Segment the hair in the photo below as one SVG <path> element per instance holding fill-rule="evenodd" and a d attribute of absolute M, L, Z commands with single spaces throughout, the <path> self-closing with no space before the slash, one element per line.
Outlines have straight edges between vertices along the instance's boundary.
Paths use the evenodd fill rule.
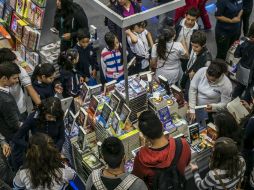
<path fill-rule="evenodd" d="M 40 186 L 44 188 L 46 188 L 51 189 L 54 182 L 55 181 L 59 184 L 63 181 L 62 177 L 62 173 L 60 169 L 60 168 L 64 168 L 63 161 L 62 163 L 63 160 L 60 153 L 55 147 L 53 143 L 52 139 L 45 134 L 39 133 L 37 133 L 30 138 L 25 160 L 24 167 L 26 169 L 30 172 L 29 173 L 34 190 L 35 189 Z"/>
<path fill-rule="evenodd" d="M 78 50 L 74 49 L 68 49 L 67 51 L 61 52 L 61 53 L 58 60 L 58 64 L 62 66 L 63 68 L 64 69 L 68 71 L 72 70 L 74 66 L 73 65 L 74 60 L 78 58 L 79 55 Z"/>
<path fill-rule="evenodd" d="M 107 163 L 109 167 L 114 169 L 119 167 L 121 165 L 123 158 L 125 154 L 124 151 L 124 147 L 122 141 L 120 140 L 116 137 L 109 137 L 103 141 L 101 148 L 101 152 L 105 162 Z"/>
<path fill-rule="evenodd" d="M 235 119 L 232 114 L 227 111 L 220 111 L 214 115 L 214 122 L 216 126 L 218 133 L 218 138 L 221 137 L 227 137 L 233 139 L 237 144 L 239 148 L 241 147 L 242 139 L 242 132 L 241 128 L 237 123 Z"/>
<path fill-rule="evenodd" d="M 115 45 L 115 38 L 116 38 L 115 34 L 111 32 L 107 32 L 105 35 L 104 39 L 106 43 L 106 44 L 110 50 L 113 50 Z"/>
<path fill-rule="evenodd" d="M 193 33 L 190 40 L 192 43 L 199 44 L 200 46 L 204 46 L 205 45 L 207 40 L 206 35 L 203 31 L 197 31 Z"/>
<path fill-rule="evenodd" d="M 55 68 L 52 64 L 48 63 L 43 63 L 45 64 L 38 64 L 35 68 L 33 74 L 31 78 L 32 82 L 37 80 L 37 77 L 41 77 L 41 76 L 45 75 L 45 77 L 50 77 L 56 72 Z"/>
<path fill-rule="evenodd" d="M 172 41 L 176 33 L 175 29 L 172 27 L 166 27 L 166 28 L 162 30 L 160 35 L 158 39 L 157 51 L 158 57 L 159 58 L 164 59 L 162 60 L 166 60 L 167 45 L 166 47 L 167 42 Z"/>
<path fill-rule="evenodd" d="M 0 51 L 0 63 L 8 61 L 10 62 L 14 62 L 15 61 L 17 57 L 15 53 L 14 52 L 13 53 L 11 49 L 7 48 L 1 48 Z"/>
<path fill-rule="evenodd" d="M 90 32 L 87 30 L 79 30 L 77 34 L 77 38 L 79 42 L 81 40 L 85 38 L 91 39 L 90 38 Z"/>
<path fill-rule="evenodd" d="M 214 146 L 214 150 L 211 157 L 210 165 L 210 169 L 220 169 L 225 170 L 227 171 L 226 175 L 230 178 L 233 178 L 237 176 L 239 171 L 241 170 L 241 165 L 240 161 L 239 152 L 236 144 L 235 141 L 230 138 L 226 137 L 221 137 L 217 139 Z"/>
<path fill-rule="evenodd" d="M 254 38 L 254 22 L 253 22 L 250 27 L 248 33 L 248 37 L 253 38 Z"/>
<path fill-rule="evenodd" d="M 199 10 L 194 7 L 190 8 L 188 11 L 187 9 L 186 15 L 190 15 L 190 16 L 198 18 L 200 15 L 200 14 Z"/>
<path fill-rule="evenodd" d="M 161 122 L 157 116 L 153 111 L 145 111 L 141 113 L 138 119 L 138 125 L 141 132 L 148 138 L 153 140 L 156 139 L 161 138 L 159 137 L 163 136 L 163 127 Z"/>
<path fill-rule="evenodd" d="M 146 21 L 142 21 L 133 25 L 130 26 L 130 29 L 133 30 L 134 30 L 135 25 L 136 26 L 144 28 L 148 27 L 147 26 L 147 21 L 145 20 Z"/>
<path fill-rule="evenodd" d="M 12 76 L 16 74 L 20 74 L 20 70 L 18 66 L 14 63 L 10 62 L 4 62 L 0 64 L 0 78 L 5 77 L 3 76 L 7 77 L 8 80 L 11 76 Z"/>
<path fill-rule="evenodd" d="M 228 69 L 226 64 L 225 61 L 221 60 L 215 60 L 213 61 L 212 61 L 207 70 L 207 74 L 212 77 L 219 78 L 222 76 L 220 75 L 227 73 Z"/>
<path fill-rule="evenodd" d="M 64 115 L 64 111 L 62 109 L 61 102 L 59 98 L 55 97 L 52 97 L 42 100 L 42 103 L 39 108 L 39 114 L 38 127 L 44 128 L 46 121 L 45 117 L 47 113 L 48 114 L 55 116 L 57 121 L 62 120 L 63 120 Z"/>

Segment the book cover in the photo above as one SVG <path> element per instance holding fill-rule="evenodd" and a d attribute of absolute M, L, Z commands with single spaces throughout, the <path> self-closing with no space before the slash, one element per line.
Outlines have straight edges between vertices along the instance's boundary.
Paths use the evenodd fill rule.
<path fill-rule="evenodd" d="M 189 126 L 188 127 L 188 133 L 190 141 L 192 145 L 199 143 L 200 137 L 199 128 L 199 124 L 197 123 L 195 123 Z"/>
<path fill-rule="evenodd" d="M 208 119 L 208 114 L 206 110 L 207 106 L 208 105 L 205 105 L 201 106 L 195 106 L 195 112 L 196 118 L 196 122 L 198 122 L 202 128 L 206 128 L 206 122 Z"/>
<path fill-rule="evenodd" d="M 159 118 L 162 123 L 165 130 L 167 131 L 171 131 L 174 126 L 170 115 L 170 111 L 168 107 L 166 107 L 168 106 L 164 107 L 158 110 L 158 114 Z"/>
<path fill-rule="evenodd" d="M 115 135 L 116 134 L 120 133 L 117 131 L 122 130 L 120 128 L 120 124 L 121 120 L 118 114 L 115 112 L 113 118 L 112 119 L 111 126 L 114 131 Z"/>
<path fill-rule="evenodd" d="M 227 104 L 227 108 L 230 113 L 234 116 L 238 124 L 240 124 L 241 120 L 245 118 L 245 117 L 249 115 L 249 111 L 243 106 L 239 97 L 236 98 L 232 101 Z"/>
<path fill-rule="evenodd" d="M 40 29 L 42 28 L 42 25 L 44 16 L 45 10 L 37 6 L 36 7 L 34 15 L 34 22 L 33 22 L 36 27 Z"/>
<path fill-rule="evenodd" d="M 34 19 L 36 10 L 36 6 L 33 2 L 29 0 L 27 4 L 27 20 L 31 23 L 33 24 L 34 23 Z"/>
<path fill-rule="evenodd" d="M 161 86 L 166 90 L 168 95 L 172 94 L 171 93 L 170 87 L 168 81 L 164 76 L 160 75 L 159 74 L 158 78 Z"/>
<path fill-rule="evenodd" d="M 178 108 L 182 108 L 183 107 L 185 102 L 184 97 L 184 95 L 181 89 L 175 85 L 171 85 L 171 89 L 172 93 L 178 104 Z"/>
<path fill-rule="evenodd" d="M 4 0 L 0 0 L 0 18 L 3 18 L 4 13 L 5 1 Z"/>
<path fill-rule="evenodd" d="M 90 152 L 83 156 L 83 160 L 82 163 L 83 163 L 87 166 L 88 166 L 91 171 L 101 167 L 102 165 L 101 161 L 97 158 L 93 152 Z"/>
<path fill-rule="evenodd" d="M 78 127 L 79 129 L 77 143 L 78 144 L 80 149 L 83 151 L 86 149 L 88 142 L 87 144 L 86 133 L 82 126 L 79 125 Z"/>
<path fill-rule="evenodd" d="M 109 95 L 110 93 L 110 92 L 114 91 L 115 87 L 115 84 L 118 82 L 115 80 L 110 81 L 112 82 L 105 83 L 104 88 L 104 93 L 105 95 Z"/>
<path fill-rule="evenodd" d="M 80 97 L 83 103 L 85 103 L 87 99 L 89 92 L 89 88 L 85 82 L 82 86 L 80 93 Z"/>
<path fill-rule="evenodd" d="M 208 123 L 207 126 L 207 136 L 208 136 L 211 143 L 215 142 L 218 136 L 218 131 L 217 133 L 216 126 L 212 123 Z"/>
<path fill-rule="evenodd" d="M 100 84 L 93 86 L 89 86 L 90 90 L 90 96 L 94 96 L 92 95 L 96 96 L 101 94 L 102 88 L 102 84 Z"/>
<path fill-rule="evenodd" d="M 95 115 L 99 104 L 99 100 L 93 95 L 90 101 L 88 109 L 89 109 L 89 111 L 93 114 L 91 115 Z"/>
<path fill-rule="evenodd" d="M 9 0 L 9 4 L 11 8 L 12 7 L 14 10 L 16 7 L 16 0 Z"/>
<path fill-rule="evenodd" d="M 24 26 L 23 31 L 23 35 L 21 41 L 22 39 L 22 44 L 27 47 L 28 46 L 29 38 L 29 34 L 32 29 L 28 26 Z"/>
<path fill-rule="evenodd" d="M 141 80 L 148 81 L 148 74 L 152 73 L 150 72 L 152 71 L 147 71 L 139 73 L 139 76 Z"/>
<path fill-rule="evenodd" d="M 13 13 L 11 20 L 11 26 L 10 24 L 11 31 L 15 33 L 16 35 L 17 29 L 17 21 L 21 19 L 16 15 L 18 14 Z"/>
<path fill-rule="evenodd" d="M 4 20 L 6 22 L 7 26 L 10 26 L 12 18 L 12 14 L 13 10 L 10 6 L 6 5 L 4 11 L 3 21 Z"/>
<path fill-rule="evenodd" d="M 103 125 L 101 126 L 105 126 L 108 121 L 112 111 L 112 108 L 106 103 L 104 103 L 102 110 L 100 115 L 103 123 Z"/>
<path fill-rule="evenodd" d="M 112 92 L 111 97 L 109 102 L 109 106 L 113 109 L 111 110 L 116 111 L 117 110 L 120 103 L 120 99 L 113 93 Z"/>
<path fill-rule="evenodd" d="M 23 30 L 24 26 L 28 25 L 28 23 L 22 20 L 18 20 L 17 23 L 17 30 L 16 35 L 17 33 L 17 38 L 21 39 L 19 40 L 21 41 L 23 34 Z"/>
<path fill-rule="evenodd" d="M 69 97 L 67 98 L 61 99 L 61 105 L 62 109 L 64 112 L 69 109 L 71 104 L 73 100 L 73 97 Z"/>
<path fill-rule="evenodd" d="M 120 114 L 120 117 L 121 121 L 125 124 L 129 117 L 131 113 L 131 111 L 129 107 L 125 104 L 123 104 Z"/>
<path fill-rule="evenodd" d="M 16 3 L 16 13 L 22 17 L 23 17 L 25 11 L 26 5 L 26 0 L 17 0 Z"/>

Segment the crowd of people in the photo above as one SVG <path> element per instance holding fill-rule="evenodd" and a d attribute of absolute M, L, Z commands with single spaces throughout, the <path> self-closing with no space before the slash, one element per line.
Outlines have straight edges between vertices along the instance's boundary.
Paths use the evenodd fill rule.
<path fill-rule="evenodd" d="M 179 177 L 178 189 L 184 189 L 185 182 L 184 178 L 185 168 L 190 167 L 193 173 L 195 183 L 198 189 L 222 189 L 227 190 L 243 188 L 254 189 L 253 151 L 254 145 L 254 121 L 253 117 L 254 91 L 253 73 L 254 69 L 254 22 L 249 27 L 249 20 L 253 5 L 253 0 L 218 0 L 216 4 L 217 9 L 215 13 L 216 23 L 214 40 L 217 46 L 217 55 L 212 55 L 206 45 L 207 41 L 206 31 L 212 28 L 208 15 L 204 7 L 207 0 L 201 0 L 197 2 L 186 0 L 186 5 L 177 9 L 174 19 L 170 19 L 167 14 L 160 15 L 157 39 L 147 29 L 147 20 L 135 24 L 126 29 L 126 36 L 128 61 L 136 56 L 136 62 L 130 67 L 128 71 L 124 71 L 122 49 L 121 45 L 122 37 L 121 29 L 109 19 L 105 18 L 105 24 L 109 29 L 104 38 L 106 46 L 102 48 L 99 58 L 91 42 L 87 17 L 82 7 L 71 0 L 56 0 L 57 7 L 53 25 L 58 31 L 61 42 L 61 51 L 58 62 L 60 67 L 60 77 L 56 77 L 56 68 L 49 63 L 39 64 L 35 67 L 31 78 L 25 70 L 17 64 L 17 56 L 11 49 L 5 48 L 0 49 L 0 142 L 2 151 L 0 151 L 0 186 L 5 184 L 4 190 L 12 187 L 17 190 L 26 189 L 67 189 L 69 181 L 75 177 L 75 172 L 68 161 L 61 153 L 65 138 L 64 113 L 61 107 L 61 98 L 72 97 L 78 97 L 81 91 L 82 84 L 86 83 L 90 86 L 115 80 L 119 82 L 124 79 L 124 72 L 131 75 L 150 70 L 154 71 L 156 80 L 160 74 L 167 79 L 169 85 L 175 84 L 183 90 L 185 100 L 188 104 L 187 118 L 191 124 L 196 121 L 195 106 L 207 105 L 208 120 L 215 124 L 218 134 L 213 148 L 208 172 L 203 179 L 200 176 L 197 164 L 191 161 L 191 151 L 190 146 L 184 138 L 167 138 L 163 133 L 163 126 L 157 115 L 152 111 L 143 111 L 138 119 L 138 127 L 146 143 L 135 156 L 132 174 L 125 173 L 124 165 L 126 156 L 122 142 L 117 137 L 110 137 L 104 140 L 101 147 L 102 157 L 107 164 L 106 168 L 93 171 L 86 183 L 86 190 L 99 189 L 128 189 L 132 190 L 143 189 L 164 189 L 171 180 L 166 180 L 159 171 L 169 170 Z M 140 12 L 142 1 L 122 0 L 110 0 L 109 8 L 125 18 Z M 235 51 L 234 56 L 240 59 L 237 67 L 236 76 L 237 81 L 233 83 L 228 76 L 228 67 L 225 61 L 230 46 L 244 35 Z M 240 97 L 243 105 L 251 113 L 238 124 L 235 116 L 228 112 L 226 108 L 228 103 L 236 97 Z M 27 99 L 24 89 L 31 98 L 35 109 L 29 114 L 27 108 Z M 200 16 L 204 24 L 203 30 L 196 22 Z M 170 1 L 158 0 L 159 5 Z"/>

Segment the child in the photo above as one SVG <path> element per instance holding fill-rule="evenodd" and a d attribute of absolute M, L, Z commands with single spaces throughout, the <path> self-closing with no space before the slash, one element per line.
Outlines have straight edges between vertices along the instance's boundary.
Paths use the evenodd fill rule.
<path fill-rule="evenodd" d="M 78 72 L 75 68 L 75 67 L 79 60 L 79 55 L 78 50 L 74 49 L 70 49 L 65 52 L 62 52 L 59 59 L 59 63 L 61 66 L 62 67 L 60 71 L 61 77 L 61 82 L 63 85 L 63 97 L 68 97 L 72 96 L 75 97 L 79 95 L 80 90 L 80 86 L 83 82 L 87 82 Z"/>
<path fill-rule="evenodd" d="M 147 22 L 145 21 L 138 23 L 131 26 L 130 29 L 126 30 L 127 38 L 128 43 L 132 52 L 136 55 L 136 65 L 133 72 L 130 74 L 135 74 L 144 71 L 148 71 L 149 69 L 149 63 L 150 51 L 149 53 L 150 47 L 154 46 L 153 45 L 153 40 L 150 32 L 149 32 L 145 29 L 147 25 Z"/>
<path fill-rule="evenodd" d="M 55 91 L 54 88 L 53 83 L 55 79 L 55 71 L 56 73 L 54 66 L 48 63 L 44 63 L 46 64 L 40 64 L 35 67 L 32 77 L 32 84 L 34 88 L 37 92 L 42 100 L 47 98 L 52 97 L 55 95 Z"/>
<path fill-rule="evenodd" d="M 117 38 L 112 32 L 107 32 L 109 33 L 106 33 L 104 38 L 106 43 L 107 47 L 104 48 L 101 53 L 101 66 L 104 77 L 107 83 L 113 80 L 117 80 L 118 82 L 124 79 L 124 70 L 122 62 L 122 54 L 121 54 L 119 42 Z"/>
<path fill-rule="evenodd" d="M 90 77 L 96 78 L 96 73 L 98 68 L 97 57 L 95 50 L 93 48 L 92 43 L 90 43 L 90 33 L 87 31 L 84 32 L 82 31 L 78 32 L 78 42 L 74 49 L 77 49 L 79 54 L 79 60 L 76 66 L 76 68 L 80 73 L 82 77 L 86 79 L 86 81 L 90 79 Z"/>

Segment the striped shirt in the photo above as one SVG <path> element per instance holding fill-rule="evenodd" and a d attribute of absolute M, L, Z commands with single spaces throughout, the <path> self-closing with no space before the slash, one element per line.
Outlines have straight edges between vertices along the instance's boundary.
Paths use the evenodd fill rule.
<path fill-rule="evenodd" d="M 202 180 L 199 173 L 197 172 L 194 173 L 194 175 L 195 183 L 199 190 L 211 189 L 216 190 L 224 190 L 223 186 L 220 182 L 218 177 L 216 175 L 214 170 L 210 170 L 206 175 L 204 179 Z M 236 190 L 239 184 L 239 179 L 243 180 L 244 176 L 244 173 L 246 169 L 246 167 L 244 159 L 241 157 L 240 156 L 240 160 L 242 167 L 240 171 L 238 171 L 238 175 L 232 179 L 227 177 L 226 175 L 227 171 L 225 170 L 216 169 L 216 171 L 227 189 L 228 190 Z"/>
<path fill-rule="evenodd" d="M 123 68 L 121 52 L 118 50 L 112 50 L 112 51 L 107 48 L 104 48 L 101 53 L 101 65 L 104 76 L 107 82 L 109 82 L 113 80 L 117 80 L 118 82 L 124 79 L 124 68 Z"/>

